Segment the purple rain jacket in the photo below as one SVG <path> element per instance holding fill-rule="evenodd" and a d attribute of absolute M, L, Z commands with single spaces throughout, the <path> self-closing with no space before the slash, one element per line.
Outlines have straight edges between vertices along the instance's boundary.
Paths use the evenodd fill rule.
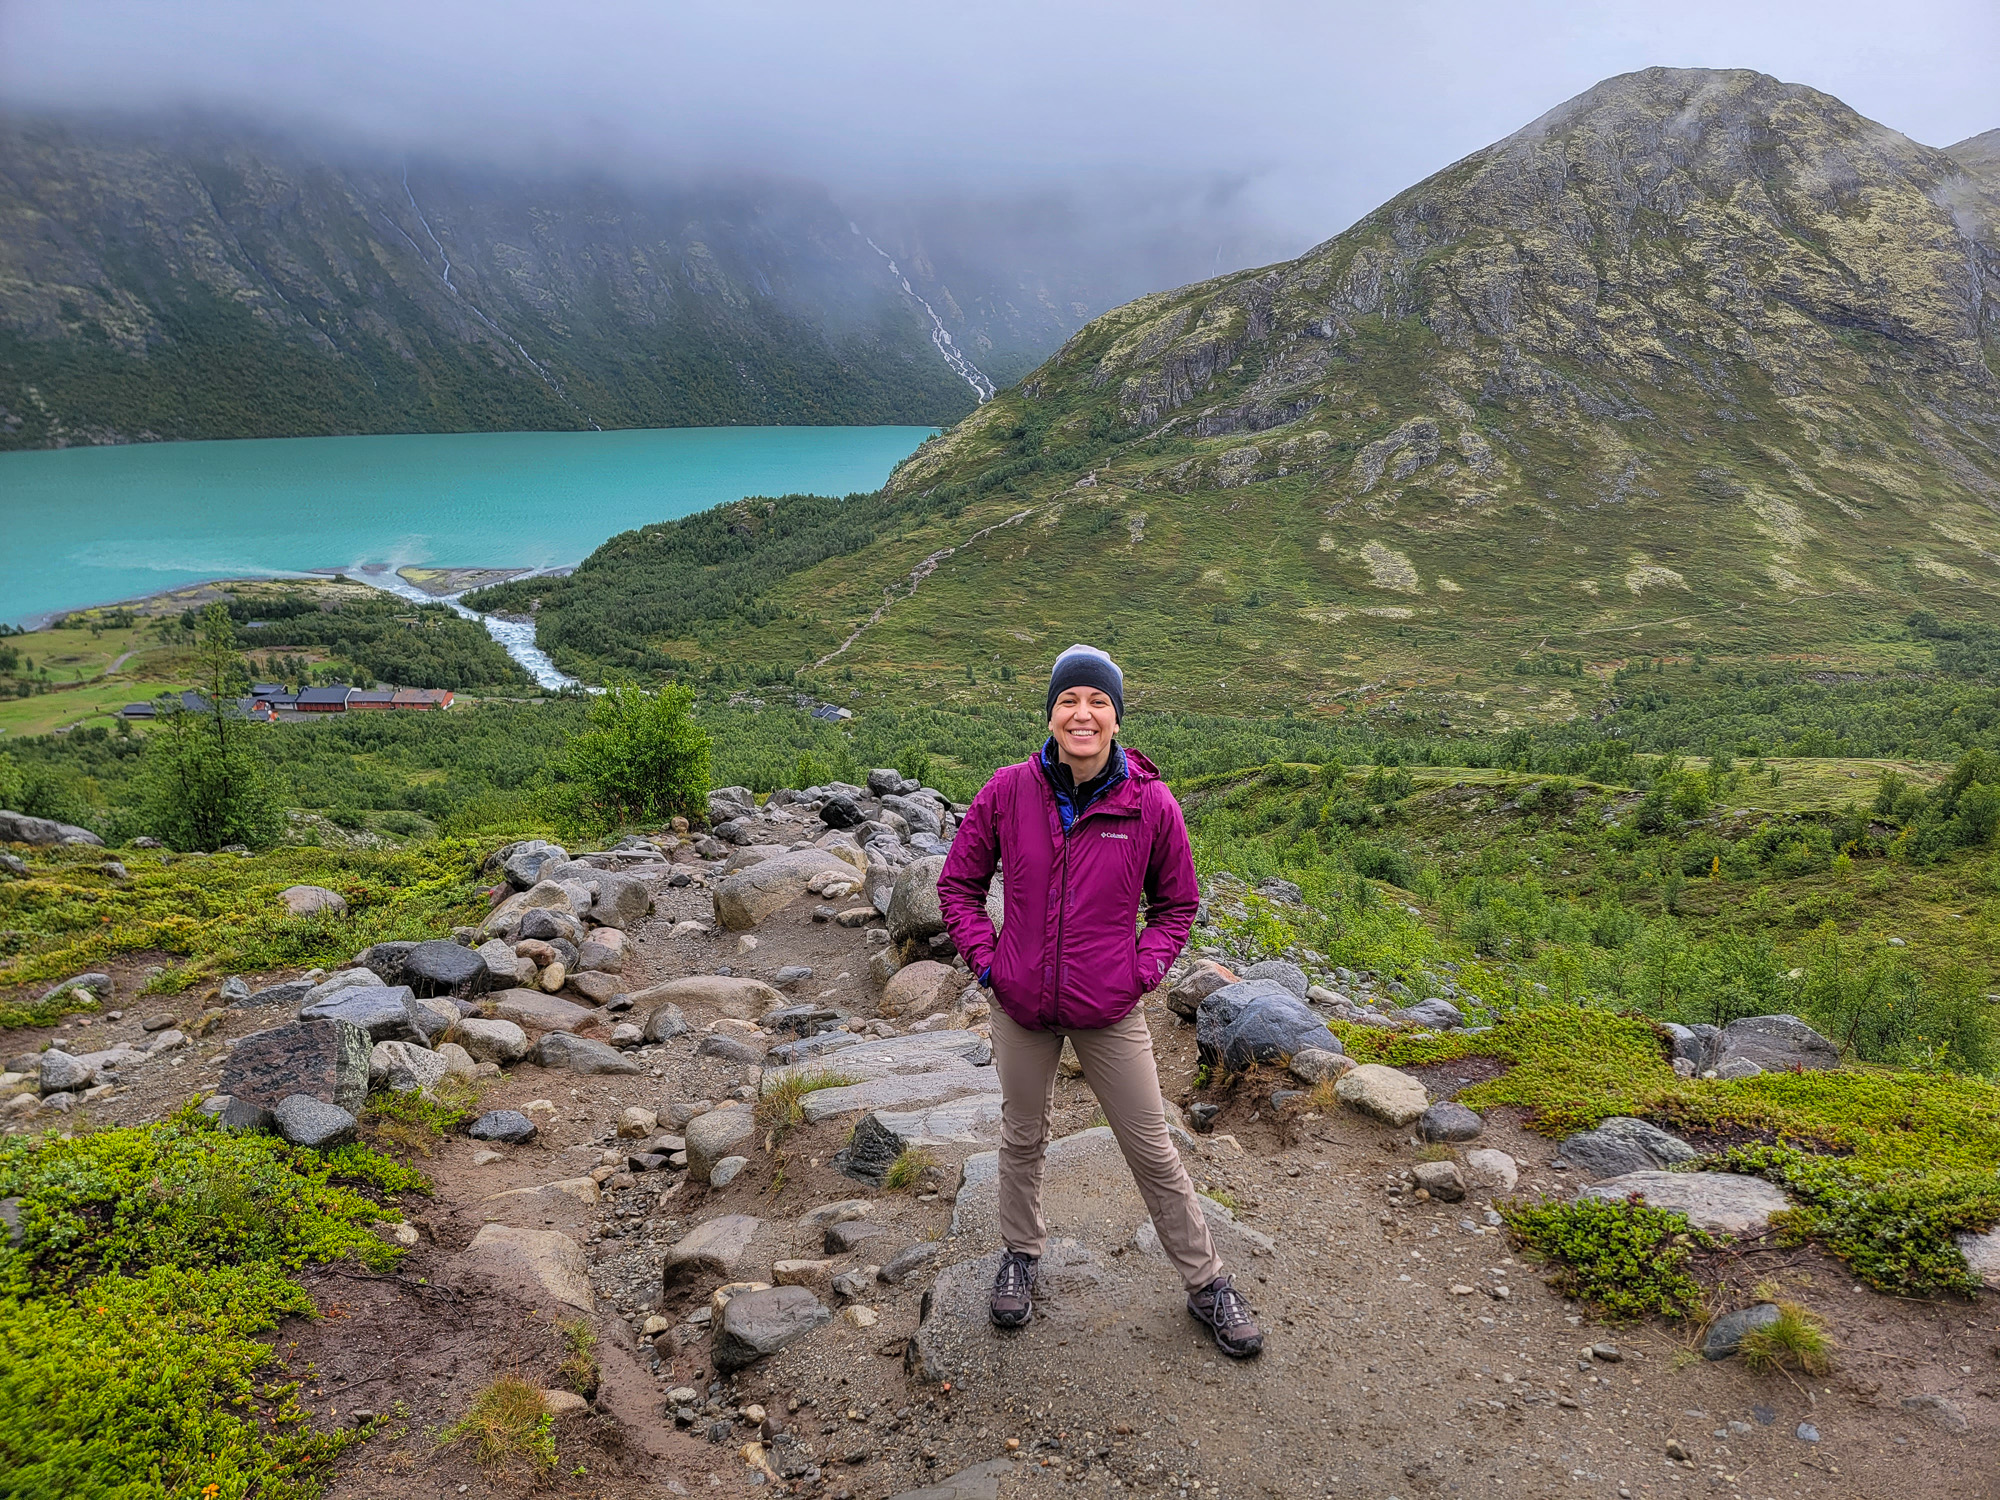
<path fill-rule="evenodd" d="M 1161 979 L 1184 945 L 1199 904 L 1199 887 L 1181 810 L 1154 766 L 1141 753 L 1123 750 L 1126 774 L 1077 815 L 1068 830 L 1038 756 L 999 769 L 978 794 L 961 822 L 938 881 L 942 915 L 957 949 L 975 975 L 990 970 L 989 983 L 1004 1013 L 1025 1028 L 1061 1031 L 1098 1029 L 1122 1020 Z M 996 867 L 1004 870 L 1004 919 L 997 936 L 984 904 Z M 1143 930 L 1136 925 L 1142 894 L 1148 909 Z"/>

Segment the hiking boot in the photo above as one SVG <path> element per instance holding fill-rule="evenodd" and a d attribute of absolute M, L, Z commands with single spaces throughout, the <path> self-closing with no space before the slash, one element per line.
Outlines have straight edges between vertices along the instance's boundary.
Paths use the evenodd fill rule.
<path fill-rule="evenodd" d="M 1011 1249 L 1005 1249 L 1000 1259 L 990 1301 L 990 1318 L 996 1326 L 1009 1329 L 1022 1327 L 1029 1321 L 1033 1309 L 1031 1288 L 1038 1262 L 1036 1258 Z"/>
<path fill-rule="evenodd" d="M 1187 1310 L 1211 1328 L 1217 1346 L 1224 1354 L 1234 1358 L 1246 1358 L 1261 1353 L 1264 1337 L 1254 1319 L 1246 1299 L 1234 1288 L 1230 1276 L 1223 1275 L 1188 1295 Z"/>

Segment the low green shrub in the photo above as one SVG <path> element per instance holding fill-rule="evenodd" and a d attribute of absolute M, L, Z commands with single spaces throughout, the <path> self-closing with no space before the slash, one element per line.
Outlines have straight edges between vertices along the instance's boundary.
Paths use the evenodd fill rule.
<path fill-rule="evenodd" d="M 1879 1290 L 1904 1295 L 1973 1294 L 1981 1284 L 1956 1246 L 1954 1235 L 1964 1231 L 1983 1232 L 2000 1220 L 2000 1182 L 1991 1171 L 1889 1172 L 1870 1178 L 1848 1160 L 1811 1155 L 1792 1146 L 1741 1146 L 1724 1152 L 1712 1162 L 1716 1169 L 1763 1176 L 1787 1189 L 1800 1204 L 1773 1221 L 1786 1243 L 1819 1240 L 1860 1279 Z"/>
<path fill-rule="evenodd" d="M 1635 1204 L 1586 1199 L 1572 1203 L 1501 1206 L 1509 1228 L 1521 1246 L 1557 1264 L 1549 1283 L 1561 1293 L 1588 1302 L 1601 1318 L 1624 1321 L 1654 1314 L 1676 1318 L 1699 1315 L 1706 1303 L 1702 1287 L 1687 1271 L 1692 1249 L 1713 1247 L 1714 1240 L 1691 1225 L 1684 1215 Z"/>
<path fill-rule="evenodd" d="M 359 1433 L 314 1430 L 292 1383 L 258 1381 L 274 1352 L 258 1335 L 288 1317 L 314 1317 L 313 1300 L 287 1274 L 303 1266 L 349 1258 L 384 1269 L 402 1255 L 368 1227 L 398 1214 L 369 1196 L 422 1188 L 419 1176 L 362 1146 L 313 1154 L 268 1136 L 223 1132 L 191 1107 L 163 1122 L 66 1138 L 51 1133 L 0 1140 L 0 1196 L 20 1199 L 19 1241 L 0 1249 L 0 1496 L 120 1500 L 238 1500 L 251 1495 L 314 1496 L 325 1486 L 333 1460 Z"/>

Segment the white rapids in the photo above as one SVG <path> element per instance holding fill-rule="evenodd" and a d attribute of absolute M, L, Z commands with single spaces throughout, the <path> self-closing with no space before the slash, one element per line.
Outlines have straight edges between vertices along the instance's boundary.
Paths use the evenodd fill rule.
<path fill-rule="evenodd" d="M 556 668 L 549 656 L 536 645 L 536 629 L 532 623 L 510 621 L 480 613 L 461 603 L 461 594 L 433 595 L 406 581 L 389 565 L 372 564 L 351 566 L 346 572 L 357 581 L 404 599 L 421 604 L 443 603 L 462 617 L 480 623 L 490 636 L 543 688 L 553 690 L 580 688 L 597 692 Z"/>

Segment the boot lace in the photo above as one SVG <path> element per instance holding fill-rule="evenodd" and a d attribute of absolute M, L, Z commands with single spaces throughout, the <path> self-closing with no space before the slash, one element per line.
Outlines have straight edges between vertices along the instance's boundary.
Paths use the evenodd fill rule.
<path fill-rule="evenodd" d="M 1030 1258 L 1020 1252 L 1009 1250 L 1003 1254 L 997 1273 L 993 1292 L 996 1297 L 1012 1299 L 1024 1299 L 1028 1296 L 1030 1287 Z"/>
<path fill-rule="evenodd" d="M 1247 1300 L 1233 1286 L 1230 1280 L 1222 1278 L 1210 1290 L 1211 1320 L 1215 1326 L 1226 1329 L 1245 1325 L 1254 1321 Z"/>

